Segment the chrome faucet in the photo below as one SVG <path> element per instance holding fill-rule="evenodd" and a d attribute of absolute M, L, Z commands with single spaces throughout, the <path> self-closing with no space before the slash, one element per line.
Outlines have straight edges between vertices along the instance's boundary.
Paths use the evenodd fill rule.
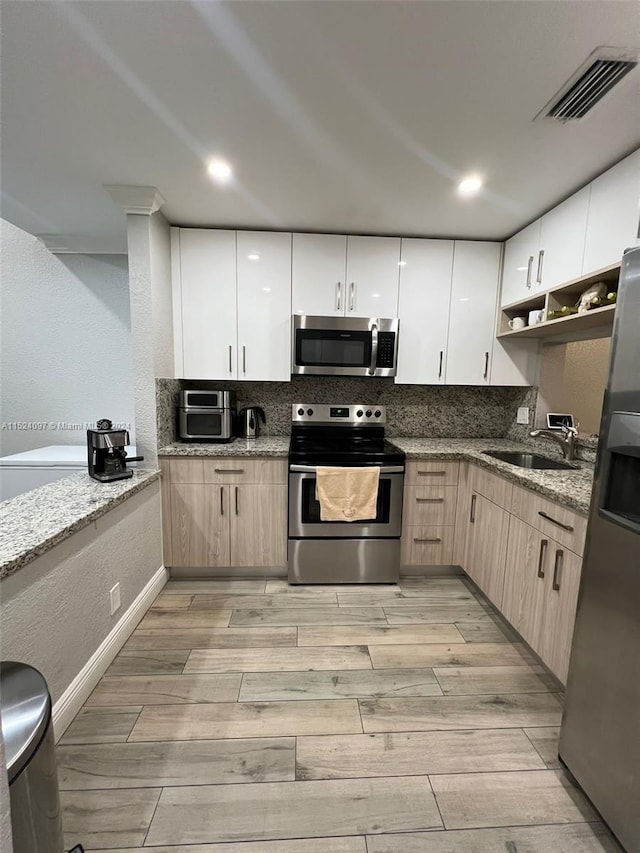
<path fill-rule="evenodd" d="M 543 429 L 533 430 L 528 434 L 532 437 L 541 437 L 548 438 L 555 441 L 561 446 L 564 458 L 568 461 L 573 461 L 575 458 L 575 441 L 579 431 L 574 427 L 561 426 L 561 435 L 556 431 Z"/>

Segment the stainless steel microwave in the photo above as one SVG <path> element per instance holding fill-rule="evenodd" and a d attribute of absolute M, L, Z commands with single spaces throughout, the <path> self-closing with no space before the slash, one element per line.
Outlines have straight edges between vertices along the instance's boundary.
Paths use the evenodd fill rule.
<path fill-rule="evenodd" d="M 236 405 L 235 392 L 223 391 L 195 390 L 185 390 L 180 393 L 179 405 L 177 411 L 177 427 L 178 437 L 184 441 L 215 442 L 225 442 L 233 439 L 236 413 Z"/>
<path fill-rule="evenodd" d="M 292 374 L 346 376 L 392 377 L 396 374 L 399 319 L 378 318 L 326 317 L 303 315 L 294 315 L 293 320 L 292 353 Z"/>

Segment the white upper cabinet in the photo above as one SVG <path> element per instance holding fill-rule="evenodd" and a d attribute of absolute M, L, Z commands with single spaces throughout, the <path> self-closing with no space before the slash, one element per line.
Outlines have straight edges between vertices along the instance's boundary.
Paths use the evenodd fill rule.
<path fill-rule="evenodd" d="M 497 243 L 456 241 L 454 251 L 447 359 L 445 378 L 447 384 L 470 385 L 490 385 L 491 357 L 495 335 L 495 324 L 501 245 Z"/>
<path fill-rule="evenodd" d="M 398 360 L 396 382 L 408 384 L 440 384 L 445 382 L 449 310 L 450 306 L 454 245 L 453 241 L 406 238 L 402 240 L 398 313 L 400 319 Z"/>
<path fill-rule="evenodd" d="M 180 310 L 175 312 L 176 369 L 178 377 L 198 379 L 227 379 L 236 377 L 237 351 L 236 310 L 236 231 L 189 229 L 175 229 L 173 251 L 173 286 L 178 292 L 174 294 L 174 306 L 179 302 Z"/>
<path fill-rule="evenodd" d="M 535 288 L 534 284 L 538 255 L 540 247 L 540 221 L 539 219 L 509 239 L 505 244 L 504 256 L 501 305 L 503 306 L 526 299 L 534 292 Z"/>
<path fill-rule="evenodd" d="M 343 316 L 346 312 L 346 265 L 347 237 L 342 235 L 312 234 L 293 234 L 292 287 L 292 313 L 322 316 Z"/>
<path fill-rule="evenodd" d="M 237 374 L 239 379 L 259 381 L 289 381 L 291 373 L 291 233 L 250 232 L 238 231 L 237 236 L 237 299 L 238 321 Z"/>
<path fill-rule="evenodd" d="M 346 315 L 360 317 L 396 317 L 398 309 L 398 298 L 400 251 L 401 238 L 389 237 L 376 237 L 348 236 L 347 241 L 347 278 Z"/>
<path fill-rule="evenodd" d="M 535 263 L 534 276 L 536 289 L 545 291 L 581 276 L 589 205 L 590 187 L 587 186 L 570 197 L 542 217 L 540 229 L 540 249 Z"/>
<path fill-rule="evenodd" d="M 625 249 L 638 245 L 640 197 L 640 149 L 610 169 L 592 182 L 583 268 L 583 273 L 588 274 L 610 265 L 619 263 Z"/>

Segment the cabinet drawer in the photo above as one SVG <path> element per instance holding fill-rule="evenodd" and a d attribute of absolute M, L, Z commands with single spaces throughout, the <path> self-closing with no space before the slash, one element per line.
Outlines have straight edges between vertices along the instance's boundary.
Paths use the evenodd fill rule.
<path fill-rule="evenodd" d="M 204 475 L 206 483 L 222 484 L 226 483 L 281 484 L 287 484 L 287 459 L 249 459 L 241 458 L 206 459 L 204 466 Z"/>
<path fill-rule="evenodd" d="M 512 497 L 513 484 L 499 475 L 490 472 L 484 469 L 474 465 L 471 471 L 471 489 L 504 509 L 510 510 Z"/>
<path fill-rule="evenodd" d="M 454 486 L 458 484 L 459 462 L 445 462 L 437 460 L 431 460 L 427 461 L 409 461 L 406 466 L 405 485 L 421 485 Z"/>
<path fill-rule="evenodd" d="M 457 494 L 457 486 L 418 486 L 407 486 L 404 492 L 403 519 L 405 526 L 420 525 L 455 525 Z"/>
<path fill-rule="evenodd" d="M 219 457 L 215 458 L 171 459 L 169 469 L 172 483 L 205 483 L 221 485 L 228 484 L 287 484 L 287 463 L 285 459 L 268 459 Z"/>
<path fill-rule="evenodd" d="M 414 526 L 405 528 L 403 532 L 401 548 L 401 564 L 406 565 L 451 565 L 454 539 L 454 526 Z"/>
<path fill-rule="evenodd" d="M 516 516 L 576 554 L 582 556 L 585 542 L 587 523 L 587 518 L 566 507 L 560 505 L 526 489 L 515 486 L 513 490 L 511 512 Z"/>

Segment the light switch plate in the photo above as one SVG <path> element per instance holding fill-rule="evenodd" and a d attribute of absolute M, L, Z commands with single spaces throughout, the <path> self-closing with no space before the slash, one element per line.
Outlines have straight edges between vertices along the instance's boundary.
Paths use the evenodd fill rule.
<path fill-rule="evenodd" d="M 118 581 L 111 589 L 110 592 L 110 599 L 111 615 L 114 615 L 121 606 L 120 591 L 120 586 Z"/>
<path fill-rule="evenodd" d="M 530 411 L 529 407 L 523 407 L 518 407 L 517 414 L 517 424 L 529 425 L 530 421 Z"/>

